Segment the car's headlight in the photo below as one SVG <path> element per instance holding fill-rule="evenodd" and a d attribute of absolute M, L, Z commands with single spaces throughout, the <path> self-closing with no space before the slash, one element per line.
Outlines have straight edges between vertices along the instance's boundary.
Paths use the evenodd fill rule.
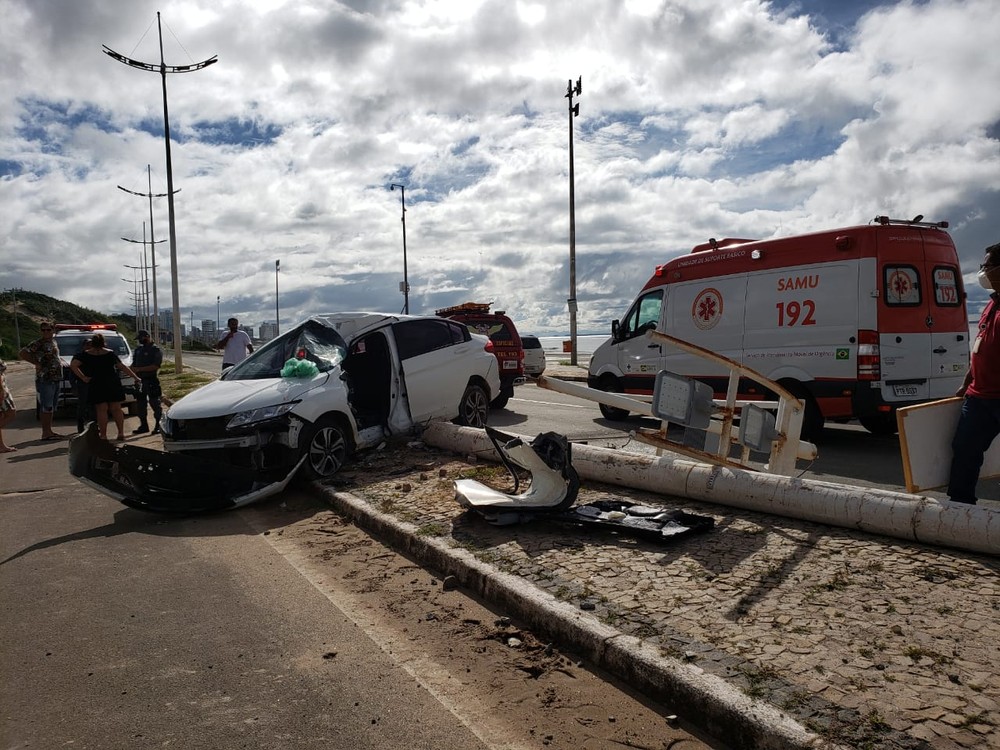
<path fill-rule="evenodd" d="M 297 401 L 255 409 L 238 413 L 233 416 L 227 424 L 227 429 L 242 427 L 259 422 L 265 421 L 276 418 L 290 411 L 298 402 Z"/>

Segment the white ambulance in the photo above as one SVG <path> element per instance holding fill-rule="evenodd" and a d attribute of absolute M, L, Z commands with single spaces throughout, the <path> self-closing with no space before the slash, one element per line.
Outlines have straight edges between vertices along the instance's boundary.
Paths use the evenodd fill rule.
<path fill-rule="evenodd" d="M 856 419 L 872 433 L 890 435 L 896 431 L 895 408 L 953 395 L 961 385 L 969 362 L 969 338 L 964 289 L 956 250 L 943 222 L 901 221 L 879 216 L 871 224 L 771 240 L 713 239 L 657 268 L 621 320 L 612 322 L 612 337 L 596 350 L 589 364 L 589 386 L 609 392 L 651 394 L 656 373 L 663 369 L 697 378 L 712 385 L 718 395 L 725 392 L 727 378 L 691 356 L 653 344 L 642 333 L 651 328 L 710 349 L 743 364 L 782 384 L 805 403 L 804 439 L 815 440 L 827 419 L 841 422 Z M 624 419 L 626 411 L 601 405 L 607 419 Z M 765 398 L 769 395 L 741 385 L 741 398 Z"/>

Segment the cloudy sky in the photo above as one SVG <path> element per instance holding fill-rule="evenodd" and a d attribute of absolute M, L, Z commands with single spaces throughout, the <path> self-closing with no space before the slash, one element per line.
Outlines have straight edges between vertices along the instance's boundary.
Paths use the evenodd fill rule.
<path fill-rule="evenodd" d="M 158 64 L 157 11 L 161 12 L 165 63 L 189 65 L 218 55 L 218 62 L 200 71 L 168 76 L 180 307 L 184 324 L 222 314 L 256 325 L 275 315 L 275 259 L 279 259 L 282 327 L 320 310 L 402 310 L 403 240 L 399 184 L 405 185 L 407 266 L 412 314 L 469 300 L 493 301 L 527 330 L 546 335 L 568 332 L 569 252 L 569 81 L 583 80 L 574 128 L 578 332 L 601 333 L 622 313 L 654 266 L 712 237 L 769 237 L 870 222 L 875 215 L 949 221 L 970 281 L 986 245 L 1000 241 L 1000 18 L 995 0 L 937 0 L 879 4 L 854 0 L 342 0 L 0 0 L 0 286 L 38 291 L 107 312 L 131 311 L 132 273 L 143 248 L 119 238 L 142 239 L 149 203 L 116 188 L 147 192 L 147 163 L 154 193 L 167 192 L 160 75 L 128 67 L 102 53 L 102 44 L 133 59 Z M 156 245 L 158 304 L 170 309 L 169 243 Z M 167 239 L 167 200 L 154 200 L 155 238 Z"/>

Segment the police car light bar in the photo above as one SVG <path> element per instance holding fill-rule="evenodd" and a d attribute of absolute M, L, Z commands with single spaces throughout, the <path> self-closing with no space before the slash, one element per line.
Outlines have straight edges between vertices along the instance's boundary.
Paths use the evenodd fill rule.
<path fill-rule="evenodd" d="M 106 330 L 117 331 L 117 325 L 113 323 L 97 323 L 93 324 L 55 324 L 54 329 L 61 331 L 66 330 L 97 331 Z"/>

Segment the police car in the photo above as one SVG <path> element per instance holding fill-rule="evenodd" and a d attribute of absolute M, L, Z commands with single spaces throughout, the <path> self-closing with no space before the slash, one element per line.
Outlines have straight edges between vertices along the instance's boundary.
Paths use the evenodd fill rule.
<path fill-rule="evenodd" d="M 59 350 L 63 373 L 57 408 L 70 407 L 75 408 L 78 400 L 76 385 L 77 379 L 70 369 L 70 363 L 74 355 L 81 351 L 84 344 L 96 333 L 103 333 L 106 347 L 112 350 L 125 365 L 131 364 L 132 351 L 126 337 L 117 330 L 117 325 L 112 323 L 93 323 L 91 324 L 56 324 L 54 338 Z M 136 401 L 131 378 L 119 372 L 126 395 L 123 405 L 129 416 L 135 415 Z M 40 416 L 40 407 L 36 400 L 36 417 Z"/>

